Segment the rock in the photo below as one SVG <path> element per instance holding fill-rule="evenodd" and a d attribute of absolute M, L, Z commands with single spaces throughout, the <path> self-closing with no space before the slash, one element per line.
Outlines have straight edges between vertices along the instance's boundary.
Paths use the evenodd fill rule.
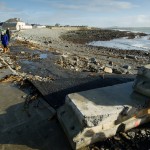
<path fill-rule="evenodd" d="M 21 68 L 21 66 L 17 65 L 15 66 L 15 70 L 20 70 Z"/>
<path fill-rule="evenodd" d="M 141 130 L 141 134 L 145 136 L 146 135 L 146 131 L 145 130 Z"/>
<path fill-rule="evenodd" d="M 3 66 L 1 62 L 0 64 L 0 68 Z"/>
<path fill-rule="evenodd" d="M 127 72 L 127 70 L 123 68 L 115 68 L 114 70 L 113 68 L 113 73 L 118 74 L 126 74 Z"/>
<path fill-rule="evenodd" d="M 121 133 L 123 132 L 119 133 L 126 139 L 128 140 L 132 139 L 125 133 Z"/>
<path fill-rule="evenodd" d="M 129 65 L 125 65 L 122 67 L 128 70 L 131 70 L 131 66 Z"/>
<path fill-rule="evenodd" d="M 113 72 L 112 68 L 106 67 L 104 68 L 104 72 L 108 73 L 112 73 Z"/>
<path fill-rule="evenodd" d="M 23 95 L 22 98 L 26 98 L 27 96 L 28 95 Z"/>
<path fill-rule="evenodd" d="M 42 42 L 45 44 L 49 44 L 49 42 L 47 41 Z"/>
<path fill-rule="evenodd" d="M 23 51 L 19 52 L 22 54 L 25 54 L 25 52 Z"/>
<path fill-rule="evenodd" d="M 122 140 L 119 138 L 121 137 L 114 136 L 114 139 L 118 141 Z"/>
<path fill-rule="evenodd" d="M 150 64 L 146 65 L 142 67 L 138 70 L 138 73 L 133 85 L 133 90 L 143 95 L 150 97 Z"/>
<path fill-rule="evenodd" d="M 134 59 L 137 60 L 137 56 L 133 55 L 126 55 L 126 58 Z"/>
<path fill-rule="evenodd" d="M 75 66 L 77 65 L 77 62 L 71 59 L 68 59 L 68 65 Z"/>
<path fill-rule="evenodd" d="M 111 60 L 109 63 L 110 66 L 113 66 L 113 62 Z"/>
<path fill-rule="evenodd" d="M 65 53 L 64 52 L 62 56 L 61 54 L 62 58 L 64 58 L 64 59 L 70 56 L 68 55 L 70 54 Z"/>
<path fill-rule="evenodd" d="M 96 58 L 90 58 L 89 62 L 90 60 L 90 64 L 91 63 L 97 64 L 97 62 Z"/>
<path fill-rule="evenodd" d="M 136 135 L 135 132 L 128 132 L 128 134 L 127 132 L 128 136 L 132 138 L 132 140 L 135 136 Z"/>
<path fill-rule="evenodd" d="M 89 70 L 92 72 L 98 72 L 99 71 L 98 66 L 94 64 L 90 64 L 89 66 Z"/>

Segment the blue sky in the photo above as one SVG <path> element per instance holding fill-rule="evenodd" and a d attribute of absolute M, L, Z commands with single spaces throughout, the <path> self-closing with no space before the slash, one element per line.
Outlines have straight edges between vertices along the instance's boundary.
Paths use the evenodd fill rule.
<path fill-rule="evenodd" d="M 104 27 L 117 26 L 126 27 L 130 26 L 139 27 L 150 27 L 150 0 L 93 0 L 0 0 L 0 21 L 6 21 L 7 19 L 17 17 L 28 23 L 38 23 L 48 25 L 54 25 L 59 22 L 61 25 L 85 25 L 99 27 Z"/>

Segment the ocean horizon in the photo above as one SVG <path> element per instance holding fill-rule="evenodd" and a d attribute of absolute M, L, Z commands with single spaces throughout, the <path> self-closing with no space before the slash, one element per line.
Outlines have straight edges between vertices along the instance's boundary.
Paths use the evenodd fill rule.
<path fill-rule="evenodd" d="M 110 27 L 109 29 L 115 30 L 126 31 L 136 32 L 140 32 L 148 34 L 150 34 L 150 27 Z"/>

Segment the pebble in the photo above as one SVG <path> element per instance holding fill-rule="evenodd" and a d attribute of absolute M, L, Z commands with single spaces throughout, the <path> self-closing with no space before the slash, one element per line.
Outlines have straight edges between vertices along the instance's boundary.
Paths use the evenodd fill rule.
<path fill-rule="evenodd" d="M 104 72 L 108 73 L 112 73 L 113 72 L 112 68 L 106 67 L 104 68 Z"/>
<path fill-rule="evenodd" d="M 128 136 L 132 138 L 132 140 L 135 136 L 136 135 L 135 132 L 128 132 L 128 134 L 127 132 Z"/>

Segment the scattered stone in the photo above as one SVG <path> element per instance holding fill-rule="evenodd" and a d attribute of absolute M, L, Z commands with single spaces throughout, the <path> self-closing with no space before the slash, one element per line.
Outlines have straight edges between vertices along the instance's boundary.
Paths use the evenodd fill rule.
<path fill-rule="evenodd" d="M 19 52 L 22 54 L 25 54 L 25 52 L 23 51 Z"/>
<path fill-rule="evenodd" d="M 113 66 L 113 62 L 111 60 L 109 63 L 110 66 Z"/>
<path fill-rule="evenodd" d="M 98 72 L 99 71 L 98 66 L 94 64 L 90 64 L 89 66 L 89 70 L 92 72 Z"/>
<path fill-rule="evenodd" d="M 26 98 L 27 96 L 28 95 L 23 95 L 22 98 Z"/>
<path fill-rule="evenodd" d="M 20 70 L 21 68 L 21 66 L 17 65 L 15 66 L 15 70 Z"/>
<path fill-rule="evenodd" d="M 114 136 L 114 139 L 118 141 L 122 140 L 119 138 L 121 137 Z"/>
<path fill-rule="evenodd" d="M 146 135 L 146 131 L 145 130 L 141 130 L 141 134 L 145 136 Z"/>
<path fill-rule="evenodd" d="M 112 68 L 106 67 L 104 68 L 104 72 L 108 73 L 112 73 L 113 72 Z"/>
<path fill-rule="evenodd" d="M 113 71 L 113 73 L 118 74 L 126 74 L 127 72 L 127 70 L 123 68 L 114 68 Z"/>
<path fill-rule="evenodd" d="M 133 139 L 135 136 L 136 135 L 135 132 L 131 132 L 131 131 L 127 133 L 129 137 Z"/>
<path fill-rule="evenodd" d="M 90 60 L 90 64 L 91 63 L 97 64 L 97 62 L 96 58 L 90 58 L 89 62 Z"/>
<path fill-rule="evenodd" d="M 131 70 L 131 66 L 129 65 L 125 65 L 122 67 L 128 70 Z"/>
<path fill-rule="evenodd" d="M 137 60 L 137 56 L 133 55 L 126 55 L 126 58 L 134 59 Z"/>
<path fill-rule="evenodd" d="M 120 134 L 126 139 L 128 140 L 132 139 L 125 133 L 121 132 Z"/>

